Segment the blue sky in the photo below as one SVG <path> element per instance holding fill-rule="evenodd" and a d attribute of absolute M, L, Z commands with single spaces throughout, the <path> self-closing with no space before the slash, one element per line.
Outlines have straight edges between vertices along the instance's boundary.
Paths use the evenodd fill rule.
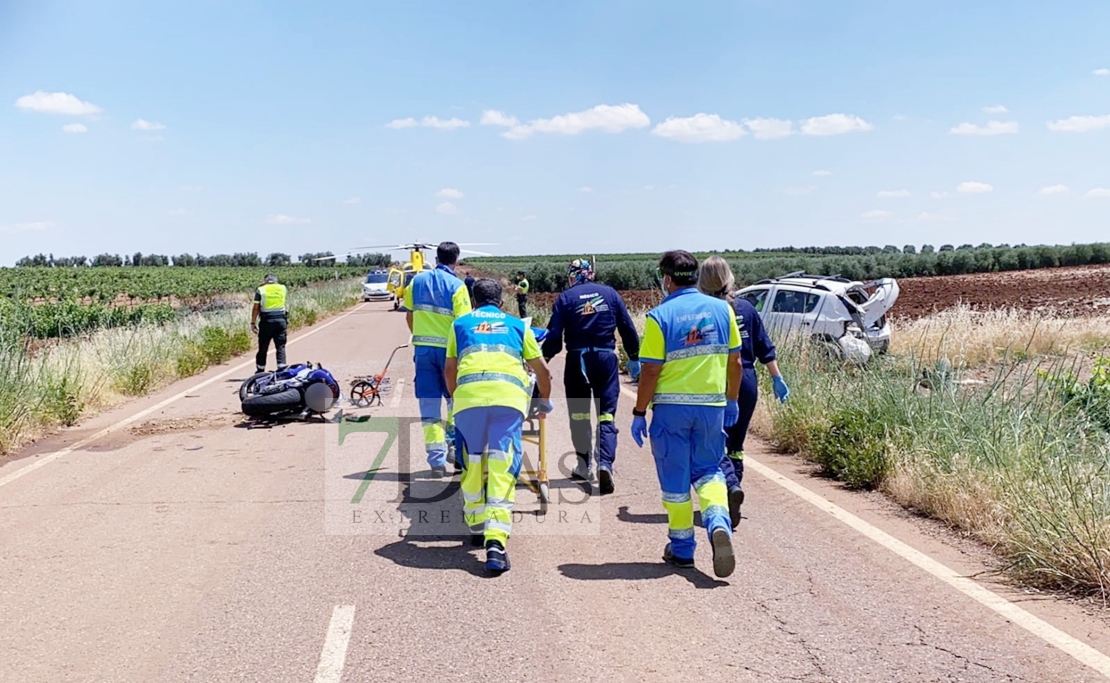
<path fill-rule="evenodd" d="M 1068 243 L 1110 240 L 1110 3 L 1102 1 L 776 0 L 686 3 L 645 1 L 483 2 L 16 2 L 0 0 L 0 265 L 30 253 L 76 254 L 334 250 L 414 239 L 499 243 L 495 253 L 640 251 L 846 244 Z"/>

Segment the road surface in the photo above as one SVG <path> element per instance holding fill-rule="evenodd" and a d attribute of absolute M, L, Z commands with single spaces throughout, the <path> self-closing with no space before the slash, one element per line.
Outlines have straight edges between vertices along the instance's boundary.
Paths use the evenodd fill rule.
<path fill-rule="evenodd" d="M 415 424 L 410 350 L 403 350 L 390 373 L 399 386 L 381 408 L 346 410 L 348 416 L 372 415 L 370 421 L 249 428 L 238 413 L 237 388 L 253 362 L 246 356 L 48 439 L 0 468 L 0 679 L 4 681 L 504 681 L 1101 681 L 1110 646 L 1104 622 L 1060 601 L 1036 599 L 983 580 L 968 588 L 936 567 L 964 576 L 982 572 L 981 557 L 874 497 L 846 493 L 830 482 L 812 478 L 798 460 L 753 447 L 745 517 L 735 538 L 739 562 L 736 574 L 723 582 L 712 577 L 708 544 L 699 535 L 698 572 L 674 572 L 660 562 L 666 527 L 650 454 L 628 438 L 631 401 L 623 397 L 616 494 L 602 498 L 586 495 L 557 471 L 572 464 L 563 403 L 546 429 L 555 504 L 540 518 L 535 494 L 518 488 L 518 522 L 509 546 L 513 569 L 499 578 L 486 578 L 477 553 L 456 537 L 457 496 L 434 502 L 452 483 L 428 479 Z M 296 334 L 288 349 L 291 361 L 323 361 L 345 385 L 352 375 L 377 371 L 393 347 L 408 340 L 404 320 L 385 305 L 367 304 Z M 375 467 L 390 428 L 399 433 Z M 983 587 L 999 602 L 984 605 Z"/>

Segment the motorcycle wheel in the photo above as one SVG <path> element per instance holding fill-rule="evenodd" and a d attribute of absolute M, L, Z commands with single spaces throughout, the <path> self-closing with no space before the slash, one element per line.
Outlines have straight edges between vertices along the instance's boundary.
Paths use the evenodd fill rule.
<path fill-rule="evenodd" d="M 259 393 L 259 388 L 263 383 L 259 381 L 268 378 L 274 373 L 264 371 L 253 375 L 245 380 L 240 387 L 239 392 L 239 396 L 241 403 L 250 397 Z"/>
<path fill-rule="evenodd" d="M 255 417 L 272 416 L 280 413 L 295 412 L 301 410 L 304 406 L 302 392 L 296 388 L 291 388 L 275 393 L 249 396 L 241 402 L 242 412 L 248 416 Z"/>

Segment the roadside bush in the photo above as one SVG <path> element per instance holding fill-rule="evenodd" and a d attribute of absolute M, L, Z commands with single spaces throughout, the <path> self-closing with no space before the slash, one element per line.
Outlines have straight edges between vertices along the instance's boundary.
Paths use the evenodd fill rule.
<path fill-rule="evenodd" d="M 829 475 L 842 481 L 850 487 L 872 489 L 880 485 L 890 470 L 891 462 L 884 425 L 867 410 L 854 405 L 844 405 L 837 409 L 831 416 L 827 425 L 817 428 L 808 436 L 809 454 Z"/>

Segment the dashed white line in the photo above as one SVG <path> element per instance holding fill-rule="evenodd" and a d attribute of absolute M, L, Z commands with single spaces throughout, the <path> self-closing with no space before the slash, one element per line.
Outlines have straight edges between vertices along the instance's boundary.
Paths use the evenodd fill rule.
<path fill-rule="evenodd" d="M 750 456 L 746 456 L 744 465 L 845 524 L 854 530 L 920 568 L 1082 663 L 1110 678 L 1110 657 L 1076 638 L 1064 632 L 956 571 L 908 545 L 769 467 L 760 463 Z M 623 385 L 620 391 L 634 398 L 637 394 Z"/>
<path fill-rule="evenodd" d="M 0 479 L 0 488 L 54 461 L 86 446 L 111 433 L 161 409 L 203 388 L 245 368 L 253 366 L 253 359 L 232 367 L 210 378 L 101 430 L 62 449 L 39 457 L 36 461 L 17 470 Z M 296 343 L 336 323 L 363 307 L 357 306 L 349 311 L 288 341 L 287 346 Z"/>
<path fill-rule="evenodd" d="M 334 608 L 317 668 L 314 683 L 340 683 L 345 664 L 345 660 L 352 629 L 355 610 L 355 605 L 341 605 Z"/>
<path fill-rule="evenodd" d="M 399 378 L 393 388 L 394 394 L 390 403 L 390 408 L 397 408 L 401 403 L 405 380 L 404 378 Z"/>

